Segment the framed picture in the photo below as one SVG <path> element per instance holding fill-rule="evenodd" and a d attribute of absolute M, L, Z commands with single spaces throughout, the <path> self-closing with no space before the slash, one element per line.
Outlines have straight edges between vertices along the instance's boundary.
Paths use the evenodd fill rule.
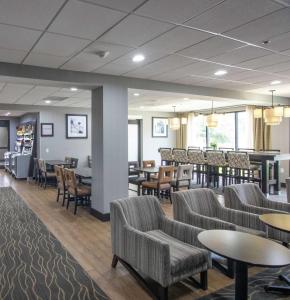
<path fill-rule="evenodd" d="M 160 117 L 152 117 L 152 137 L 168 137 L 168 118 Z"/>
<path fill-rule="evenodd" d="M 53 137 L 54 135 L 54 124 L 52 123 L 41 123 L 41 137 Z"/>
<path fill-rule="evenodd" d="M 87 115 L 81 114 L 66 114 L 66 138 L 69 139 L 84 139 L 88 138 L 88 124 Z"/>

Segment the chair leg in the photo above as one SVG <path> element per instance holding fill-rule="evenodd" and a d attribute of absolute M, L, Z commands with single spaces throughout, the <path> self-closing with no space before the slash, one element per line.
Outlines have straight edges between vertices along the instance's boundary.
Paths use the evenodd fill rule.
<path fill-rule="evenodd" d="M 207 270 L 200 273 L 200 283 L 201 287 L 203 290 L 207 290 L 208 288 L 208 274 Z"/>
<path fill-rule="evenodd" d="M 75 203 L 74 214 L 76 214 L 77 210 L 78 197 L 74 197 L 75 199 Z"/>
<path fill-rule="evenodd" d="M 57 192 L 57 200 L 55 201 L 59 202 L 60 190 L 58 187 Z"/>
<path fill-rule="evenodd" d="M 118 261 L 118 257 L 115 255 L 114 254 L 112 261 L 112 268 L 115 268 L 117 265 Z"/>
<path fill-rule="evenodd" d="M 68 192 L 68 196 L 67 207 L 66 208 L 68 209 L 70 201 L 70 194 Z"/>
<path fill-rule="evenodd" d="M 168 287 L 165 287 L 159 286 L 159 299 L 162 300 L 168 300 Z"/>
<path fill-rule="evenodd" d="M 67 196 L 66 192 L 67 193 L 65 189 L 64 188 L 63 195 L 63 199 L 62 206 L 66 205 L 65 204 L 66 194 Z"/>

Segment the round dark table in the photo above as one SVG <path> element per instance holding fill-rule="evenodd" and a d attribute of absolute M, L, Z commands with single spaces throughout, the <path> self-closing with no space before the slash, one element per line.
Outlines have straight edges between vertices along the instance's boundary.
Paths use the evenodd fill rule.
<path fill-rule="evenodd" d="M 290 251 L 286 248 L 277 243 L 267 239 L 246 233 L 226 230 L 209 230 L 201 232 L 198 236 L 199 240 L 208 250 L 226 258 L 230 259 L 236 262 L 235 275 L 235 300 L 246 300 L 248 296 L 248 265 L 264 267 L 282 267 L 290 264 Z"/>
<path fill-rule="evenodd" d="M 268 226 L 281 231 L 288 233 L 290 233 L 290 215 L 288 214 L 277 214 L 273 213 L 275 214 L 264 214 L 259 216 L 259 218 L 262 222 Z M 290 294 L 290 286 L 269 285 L 265 287 L 266 292 L 267 291 L 273 291 L 285 293 Z M 287 276 L 283 275 L 279 275 L 279 279 L 284 281 L 289 285 L 290 285 L 290 281 Z M 286 246 L 287 248 L 288 244 L 284 243 L 282 244 Z"/>

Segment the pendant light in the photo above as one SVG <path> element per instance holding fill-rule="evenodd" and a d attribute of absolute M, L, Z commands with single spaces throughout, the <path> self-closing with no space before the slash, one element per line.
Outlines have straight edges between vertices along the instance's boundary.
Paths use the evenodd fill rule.
<path fill-rule="evenodd" d="M 179 130 L 180 128 L 180 119 L 177 117 L 172 117 L 174 118 L 170 118 L 169 121 L 169 128 L 173 130 Z M 175 110 L 176 106 L 173 106 L 174 112 L 175 114 Z"/>
<path fill-rule="evenodd" d="M 262 118 L 262 114 L 263 114 L 262 108 L 255 108 L 254 111 L 254 118 L 257 119 Z"/>
<path fill-rule="evenodd" d="M 286 118 L 290 117 L 290 107 L 285 107 L 284 110 L 284 117 L 288 117 Z"/>
<path fill-rule="evenodd" d="M 206 126 L 209 128 L 216 128 L 218 124 L 218 115 L 214 113 L 213 106 L 213 99 L 212 101 L 212 105 L 211 114 L 207 116 L 206 117 Z"/>
<path fill-rule="evenodd" d="M 278 106 L 274 107 L 274 95 L 273 95 L 275 90 L 270 90 L 270 91 L 272 94 L 272 104 L 271 108 L 268 108 L 264 110 L 265 123 L 271 126 L 278 125 L 281 123 L 283 115 L 283 108 L 282 106 Z"/>

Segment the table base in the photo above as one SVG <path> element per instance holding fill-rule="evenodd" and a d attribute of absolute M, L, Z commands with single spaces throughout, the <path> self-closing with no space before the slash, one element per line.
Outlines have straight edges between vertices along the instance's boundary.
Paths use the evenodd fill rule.
<path fill-rule="evenodd" d="M 246 300 L 248 297 L 248 267 L 246 263 L 238 262 L 236 262 L 235 279 L 235 300 Z"/>
<path fill-rule="evenodd" d="M 277 292 L 285 294 L 290 295 L 290 281 L 287 276 L 283 275 L 279 275 L 279 279 L 282 281 L 286 282 L 289 286 L 287 286 L 271 285 L 265 286 L 265 291 L 268 292 L 272 292 L 270 291 Z"/>

